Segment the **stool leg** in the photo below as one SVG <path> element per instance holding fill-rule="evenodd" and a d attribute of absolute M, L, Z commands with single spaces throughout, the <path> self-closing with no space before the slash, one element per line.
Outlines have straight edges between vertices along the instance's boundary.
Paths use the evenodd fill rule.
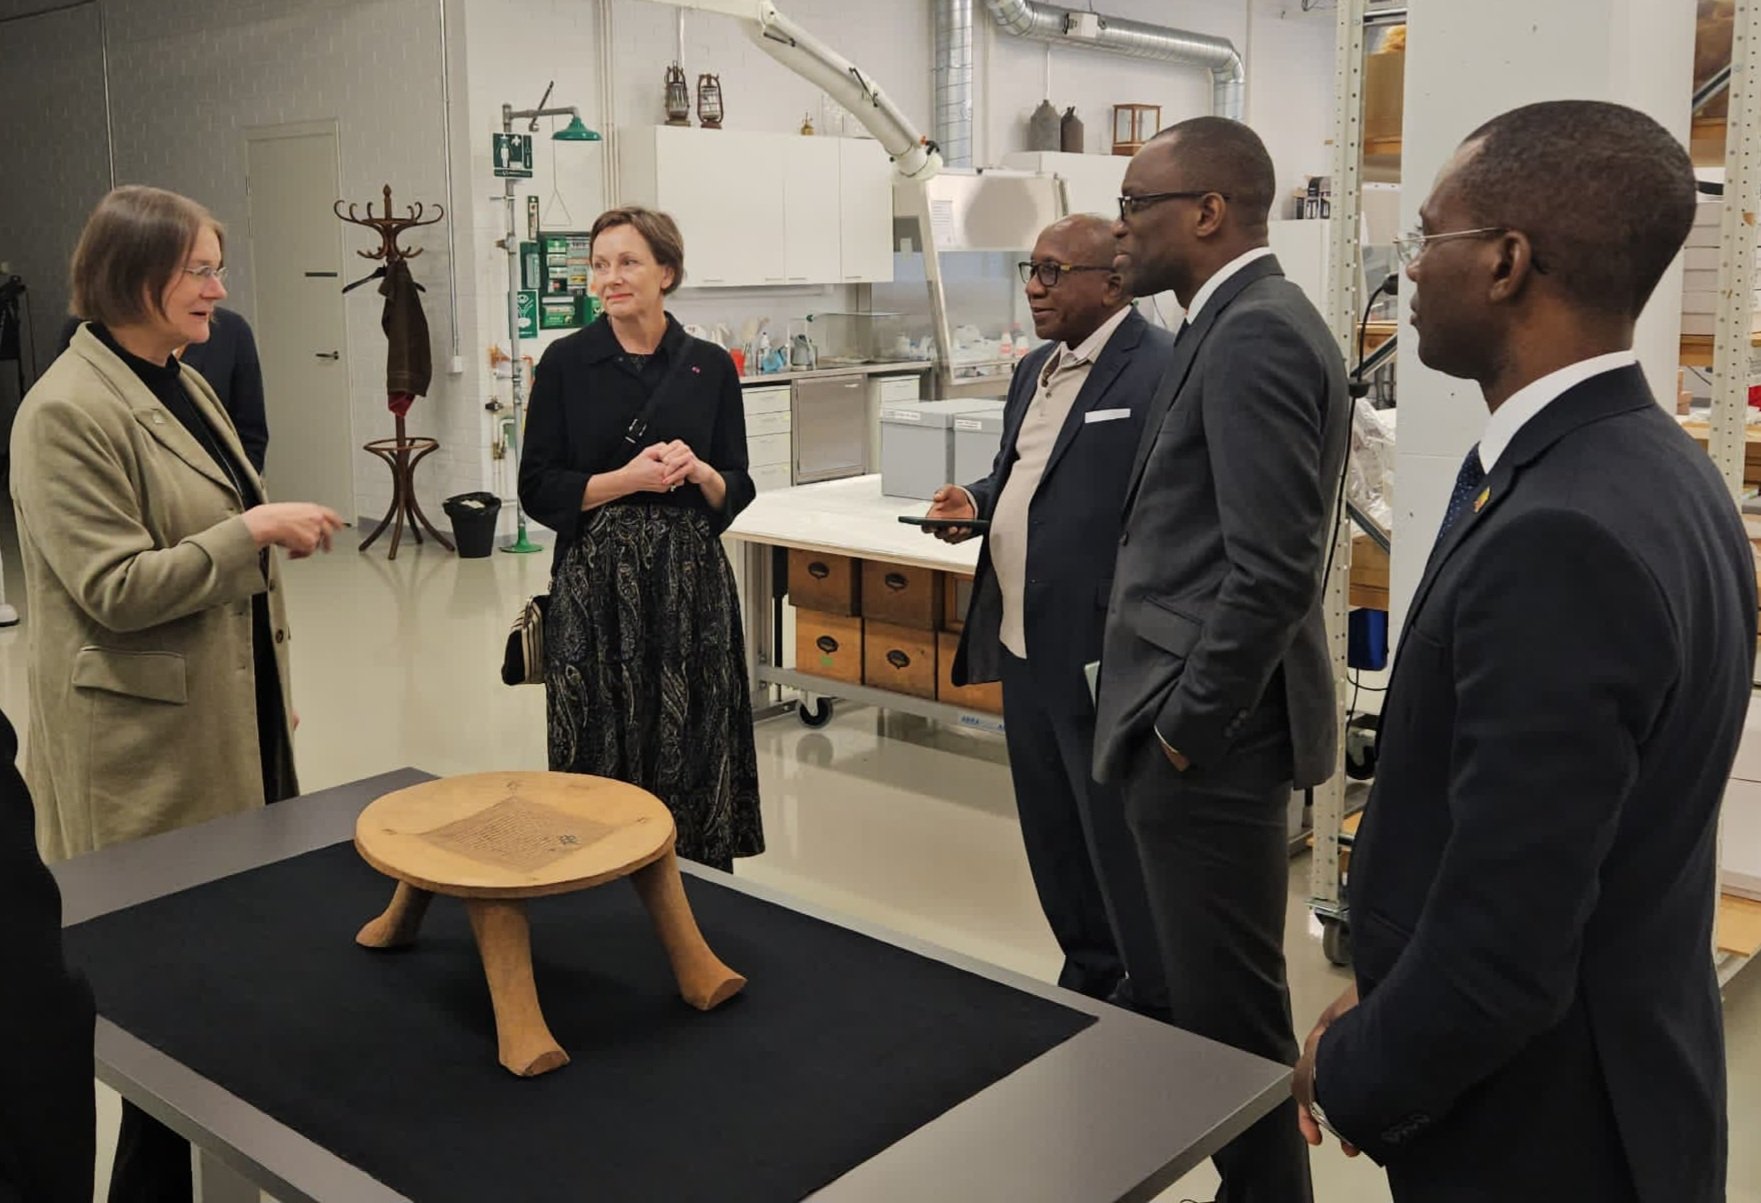
<path fill-rule="evenodd" d="M 365 947 L 383 949 L 404 947 L 415 941 L 420 926 L 433 895 L 401 881 L 397 886 L 393 898 L 384 913 L 364 926 L 356 936 L 357 943 Z"/>
<path fill-rule="evenodd" d="M 708 946 L 696 922 L 682 884 L 675 853 L 670 847 L 663 857 L 633 874 L 630 878 L 651 917 L 671 963 L 683 998 L 699 1010 L 710 1010 L 739 993 L 748 980 L 724 965 Z"/>
<path fill-rule="evenodd" d="M 533 1077 L 568 1064 L 569 1056 L 555 1041 L 543 1017 L 537 997 L 531 961 L 529 925 L 522 902 L 490 899 L 468 899 L 465 904 L 487 978 L 496 1021 L 500 1064 L 518 1076 Z"/>

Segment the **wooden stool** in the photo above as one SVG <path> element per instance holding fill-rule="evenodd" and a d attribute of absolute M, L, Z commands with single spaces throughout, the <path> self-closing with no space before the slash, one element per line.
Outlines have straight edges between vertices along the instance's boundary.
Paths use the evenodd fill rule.
<path fill-rule="evenodd" d="M 524 899 L 583 890 L 628 875 L 649 913 L 670 960 L 682 997 L 705 1012 L 737 994 L 747 981 L 716 958 L 698 928 L 684 892 L 674 852 L 675 827 L 670 813 L 656 797 L 632 785 L 593 776 L 542 772 L 509 772 L 468 775 L 429 782 L 377 798 L 358 818 L 354 843 L 368 864 L 399 881 L 388 909 L 359 932 L 356 942 L 369 948 L 392 949 L 412 943 L 431 898 L 436 893 L 463 898 L 487 979 L 495 1015 L 501 1064 L 517 1076 L 534 1077 L 570 1061 L 547 1027 L 536 996 Z"/>
<path fill-rule="evenodd" d="M 407 518 L 412 538 L 419 544 L 423 542 L 421 530 L 425 529 L 449 553 L 455 550 L 453 544 L 438 531 L 423 512 L 416 497 L 413 480 L 415 468 L 425 458 L 439 448 L 438 440 L 425 437 L 406 437 L 405 419 L 400 416 L 396 418 L 395 438 L 375 440 L 363 445 L 363 449 L 386 462 L 393 479 L 394 493 L 390 510 L 358 549 L 364 553 L 395 520 L 388 559 L 395 560 Z"/>

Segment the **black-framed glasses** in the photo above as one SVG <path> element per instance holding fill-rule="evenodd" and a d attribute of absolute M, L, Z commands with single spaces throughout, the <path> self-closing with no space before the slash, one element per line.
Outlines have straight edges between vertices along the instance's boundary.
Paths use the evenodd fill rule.
<path fill-rule="evenodd" d="M 1088 272 L 1113 272 L 1112 266 L 1078 265 L 1066 264 L 1048 260 L 1038 262 L 1024 261 L 1018 262 L 1018 271 L 1023 284 L 1028 284 L 1036 275 L 1041 285 L 1048 289 L 1055 288 L 1065 273 Z"/>
<path fill-rule="evenodd" d="M 1165 201 L 1179 199 L 1198 199 L 1214 194 L 1226 201 L 1232 200 L 1232 195 L 1211 189 L 1152 193 L 1129 196 L 1122 195 L 1118 197 L 1120 220 L 1126 220 L 1136 213 Z"/>

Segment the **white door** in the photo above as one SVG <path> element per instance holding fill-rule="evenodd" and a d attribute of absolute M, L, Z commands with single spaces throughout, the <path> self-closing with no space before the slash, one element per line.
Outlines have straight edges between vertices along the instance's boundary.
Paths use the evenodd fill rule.
<path fill-rule="evenodd" d="M 893 167 L 884 149 L 875 141 L 863 139 L 839 139 L 841 278 L 844 283 L 891 282 L 893 278 Z"/>
<path fill-rule="evenodd" d="M 341 235 L 344 228 L 330 210 L 340 193 L 335 123 L 321 122 L 254 130 L 248 134 L 249 233 L 256 332 L 263 368 L 269 438 L 265 476 L 266 489 L 274 499 L 318 502 L 332 507 L 350 523 L 356 519 L 353 472 L 357 441 L 353 434 L 342 272 L 358 268 L 362 276 L 372 269 L 365 260 L 350 256 L 345 270 Z M 358 303 L 373 304 L 376 294 Z"/>

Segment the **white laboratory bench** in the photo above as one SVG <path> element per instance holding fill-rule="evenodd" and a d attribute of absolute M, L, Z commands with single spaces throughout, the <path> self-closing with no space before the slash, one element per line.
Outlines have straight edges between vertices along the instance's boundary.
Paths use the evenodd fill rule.
<path fill-rule="evenodd" d="M 739 577 L 748 666 L 756 713 L 763 718 L 794 709 L 810 727 L 829 721 L 832 701 L 842 699 L 983 731 L 1001 732 L 1002 716 L 887 690 L 815 676 L 788 666 L 792 609 L 783 603 L 787 551 L 793 549 L 971 577 L 976 571 L 979 540 L 952 546 L 897 520 L 902 515 L 922 515 L 927 502 L 883 496 L 878 473 L 760 493 L 727 531 Z M 800 703 L 784 700 L 778 689 L 797 691 Z"/>

